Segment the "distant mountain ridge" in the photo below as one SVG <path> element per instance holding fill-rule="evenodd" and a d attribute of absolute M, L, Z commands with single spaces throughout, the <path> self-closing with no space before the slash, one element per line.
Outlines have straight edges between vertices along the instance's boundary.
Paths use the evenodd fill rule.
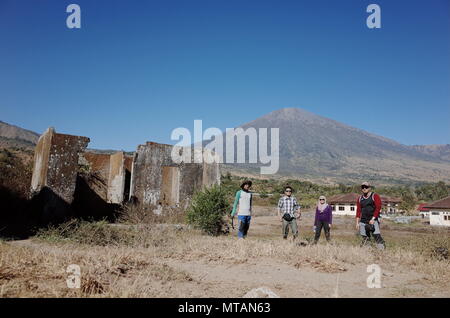
<path fill-rule="evenodd" d="M 241 126 L 244 130 L 249 127 L 260 128 L 280 128 L 280 164 L 279 175 L 284 176 L 309 179 L 321 183 L 330 183 L 341 182 L 348 183 L 363 180 L 372 180 L 387 184 L 394 183 L 450 181 L 450 145 L 421 145 L 407 146 L 390 139 L 372 134 L 360 129 L 349 126 L 328 118 L 320 116 L 299 108 L 284 108 L 270 113 Z M 0 121 L 0 145 L 12 144 L 32 146 L 36 144 L 39 137 L 37 133 Z M 230 169 L 240 173 L 251 174 L 259 173 L 259 169 L 253 165 L 227 165 L 225 169 Z M 88 149 L 97 152 L 113 152 L 113 150 L 104 150 Z"/>
<path fill-rule="evenodd" d="M 34 144 L 36 144 L 38 140 L 40 135 L 32 131 L 24 129 L 23 128 L 0 121 L 0 137 L 3 137 L 9 139 L 28 142 Z"/>
<path fill-rule="evenodd" d="M 434 181 L 439 180 L 450 181 L 450 159 L 448 155 L 449 145 L 443 145 L 407 146 L 390 139 L 372 134 L 360 129 L 349 126 L 328 118 L 320 116 L 299 108 L 284 108 L 268 114 L 241 126 L 245 129 L 250 127 L 259 128 L 279 128 L 280 136 L 280 173 L 287 176 L 303 177 L 317 180 L 321 178 L 340 182 L 366 180 L 375 180 L 388 183 L 395 181 L 409 182 L 414 181 Z M 248 165 L 234 165 L 234 168 L 257 172 Z"/>
<path fill-rule="evenodd" d="M 446 144 L 442 145 L 440 144 L 436 144 L 438 145 L 415 145 L 409 146 L 417 151 L 428 154 L 432 154 L 434 157 L 439 158 L 443 160 L 450 161 L 450 144 Z"/>

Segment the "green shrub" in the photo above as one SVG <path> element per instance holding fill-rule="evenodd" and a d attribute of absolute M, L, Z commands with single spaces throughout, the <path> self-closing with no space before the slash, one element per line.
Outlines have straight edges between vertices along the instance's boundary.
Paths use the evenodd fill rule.
<path fill-rule="evenodd" d="M 225 191 L 220 186 L 216 185 L 210 188 L 205 188 L 201 191 L 197 192 L 193 197 L 187 214 L 187 219 L 188 223 L 210 235 L 219 235 L 222 231 L 225 224 L 224 217 L 230 210 L 230 206 L 227 202 Z"/>
<path fill-rule="evenodd" d="M 279 200 L 281 196 L 282 195 L 278 193 L 274 193 L 273 196 L 270 197 L 269 201 L 271 205 L 277 205 Z"/>

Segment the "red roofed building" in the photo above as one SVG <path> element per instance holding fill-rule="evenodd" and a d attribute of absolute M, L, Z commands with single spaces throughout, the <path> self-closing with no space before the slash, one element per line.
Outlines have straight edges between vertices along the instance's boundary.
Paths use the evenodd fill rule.
<path fill-rule="evenodd" d="M 348 194 L 343 194 L 337 195 L 330 197 L 327 201 L 332 207 L 333 214 L 338 215 L 349 215 L 356 216 L 356 203 L 360 195 L 355 193 L 350 193 Z"/>
<path fill-rule="evenodd" d="M 403 211 L 400 210 L 399 206 L 402 201 L 400 198 L 387 196 L 383 195 L 380 195 L 382 203 L 382 206 L 381 213 L 390 214 L 395 214 Z"/>
<path fill-rule="evenodd" d="M 449 226 L 450 226 L 450 196 L 426 205 L 424 207 L 429 209 L 430 225 Z"/>
<path fill-rule="evenodd" d="M 428 203 L 422 203 L 424 204 L 419 204 L 418 208 L 417 209 L 417 210 L 422 217 L 422 218 L 427 217 L 428 217 L 430 213 L 430 209 L 425 207 Z"/>
<path fill-rule="evenodd" d="M 333 196 L 328 199 L 328 203 L 332 206 L 333 214 L 338 215 L 349 215 L 356 216 L 356 203 L 360 196 L 360 194 L 354 193 L 347 194 L 342 194 Z M 384 213 L 391 214 L 400 212 L 399 205 L 402 199 L 381 195 L 380 196 L 382 203 L 382 207 L 381 212 Z"/>

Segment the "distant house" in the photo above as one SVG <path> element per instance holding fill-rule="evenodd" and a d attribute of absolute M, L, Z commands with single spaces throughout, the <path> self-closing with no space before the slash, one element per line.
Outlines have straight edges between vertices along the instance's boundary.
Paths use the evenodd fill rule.
<path fill-rule="evenodd" d="M 446 226 L 450 226 L 450 196 L 446 197 L 446 198 L 436 201 L 425 206 L 425 208 L 428 208 L 429 210 L 430 225 Z"/>
<path fill-rule="evenodd" d="M 338 215 L 349 215 L 356 216 L 356 203 L 360 195 L 355 193 L 351 193 L 347 194 L 342 194 L 333 196 L 327 199 L 329 205 L 330 204 L 332 208 L 333 214 Z"/>
<path fill-rule="evenodd" d="M 422 216 L 422 218 L 429 217 L 430 213 L 430 209 L 425 207 L 428 203 L 422 203 L 424 204 L 419 204 L 418 209 L 417 207 L 417 212 L 418 210 L 420 216 Z"/>
<path fill-rule="evenodd" d="M 347 215 L 356 216 L 356 203 L 360 196 L 360 194 L 354 193 L 345 194 L 337 195 L 333 196 L 328 199 L 328 203 L 332 206 L 333 214 L 338 215 Z M 382 203 L 381 213 L 388 214 L 394 214 L 400 212 L 399 205 L 401 203 L 401 199 L 382 195 L 380 195 Z"/>
<path fill-rule="evenodd" d="M 385 214 L 395 214 L 400 212 L 404 211 L 400 210 L 399 206 L 402 201 L 400 198 L 393 197 L 381 195 L 382 204 L 382 208 L 381 212 Z"/>

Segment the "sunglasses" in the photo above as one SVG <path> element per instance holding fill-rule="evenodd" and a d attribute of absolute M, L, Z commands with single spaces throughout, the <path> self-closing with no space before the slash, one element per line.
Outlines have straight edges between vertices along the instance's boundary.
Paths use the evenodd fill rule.
<path fill-rule="evenodd" d="M 320 199 L 320 201 L 326 201 L 324 199 Z"/>
<path fill-rule="evenodd" d="M 361 185 L 361 189 L 367 189 L 371 187 L 363 185 L 362 187 Z"/>

